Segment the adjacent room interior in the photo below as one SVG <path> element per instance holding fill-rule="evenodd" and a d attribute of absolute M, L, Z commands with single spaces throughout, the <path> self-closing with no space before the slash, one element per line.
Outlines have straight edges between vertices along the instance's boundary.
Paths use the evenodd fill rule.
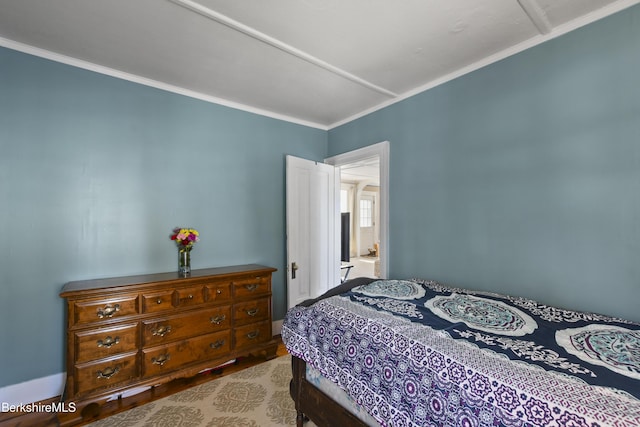
<path fill-rule="evenodd" d="M 374 157 L 357 162 L 340 166 L 340 182 L 341 244 L 342 278 L 371 277 L 381 277 L 379 256 L 380 252 L 380 242 L 379 219 L 380 166 L 378 157 Z"/>

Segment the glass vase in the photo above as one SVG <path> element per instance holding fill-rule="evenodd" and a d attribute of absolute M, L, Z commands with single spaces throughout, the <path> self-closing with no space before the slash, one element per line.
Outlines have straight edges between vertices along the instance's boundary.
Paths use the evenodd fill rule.
<path fill-rule="evenodd" d="M 191 248 L 179 248 L 179 258 L 178 260 L 179 268 L 178 272 L 180 276 L 186 276 L 190 275 L 191 271 L 190 258 L 190 254 Z"/>

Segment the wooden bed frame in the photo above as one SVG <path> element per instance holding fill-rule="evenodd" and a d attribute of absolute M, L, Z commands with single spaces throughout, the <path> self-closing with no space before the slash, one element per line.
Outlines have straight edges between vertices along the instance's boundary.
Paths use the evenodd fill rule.
<path fill-rule="evenodd" d="M 362 421 L 323 392 L 318 389 L 306 379 L 306 362 L 292 355 L 292 364 L 293 378 L 290 384 L 290 393 L 295 403 L 296 414 L 296 427 L 303 427 L 303 423 L 307 420 L 311 420 L 319 427 L 351 426 L 358 427 L 368 427 Z"/>

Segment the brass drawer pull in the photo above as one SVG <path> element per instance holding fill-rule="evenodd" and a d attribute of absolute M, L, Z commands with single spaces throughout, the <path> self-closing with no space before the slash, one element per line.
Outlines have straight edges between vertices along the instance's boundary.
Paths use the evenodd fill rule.
<path fill-rule="evenodd" d="M 192 294 L 189 294 L 188 297 L 188 299 L 193 299 L 194 298 Z"/>
<path fill-rule="evenodd" d="M 213 324 L 219 325 L 220 324 L 224 321 L 226 320 L 226 315 L 217 315 L 219 316 L 212 317 L 210 318 L 210 322 Z"/>
<path fill-rule="evenodd" d="M 104 318 L 108 318 L 113 317 L 114 314 L 120 310 L 120 305 L 118 304 L 113 305 L 115 306 L 108 305 L 106 306 L 102 309 L 98 309 L 97 313 L 97 317 L 101 319 Z"/>
<path fill-rule="evenodd" d="M 220 295 L 221 293 L 222 295 L 222 290 L 221 289 L 217 289 L 216 292 L 216 294 Z"/>
<path fill-rule="evenodd" d="M 165 354 L 160 356 L 156 358 L 157 357 L 154 357 L 151 359 L 152 363 L 158 365 L 163 366 L 169 359 L 170 361 L 170 354 L 168 353 Z"/>
<path fill-rule="evenodd" d="M 159 297 L 156 301 L 157 304 L 161 304 L 162 303 L 162 299 L 160 298 Z"/>
<path fill-rule="evenodd" d="M 98 340 L 97 343 L 97 347 L 104 347 L 109 348 L 119 343 L 120 339 L 117 335 L 114 340 L 111 336 L 107 336 L 104 340 Z"/>
<path fill-rule="evenodd" d="M 225 340 L 218 340 L 213 343 L 210 344 L 210 348 L 214 349 L 218 349 L 222 347 L 225 343 Z"/>
<path fill-rule="evenodd" d="M 156 328 L 152 330 L 152 335 L 154 336 L 158 336 L 163 337 L 170 333 L 172 329 L 170 325 L 165 325 L 167 326 L 161 326 Z"/>
<path fill-rule="evenodd" d="M 254 331 L 253 331 L 247 334 L 246 335 L 248 339 L 255 339 L 260 335 L 260 331 L 258 330 Z"/>
<path fill-rule="evenodd" d="M 109 379 L 119 372 L 120 368 L 117 366 L 113 367 L 106 368 L 104 371 L 98 371 L 97 374 L 97 378 L 100 379 Z"/>
<path fill-rule="evenodd" d="M 248 291 L 252 292 L 256 290 L 257 289 L 259 285 L 254 283 L 255 284 L 249 284 L 245 285 L 245 287 Z"/>
<path fill-rule="evenodd" d="M 247 315 L 251 316 L 255 316 L 259 311 L 258 307 L 253 309 L 249 310 L 246 311 Z"/>

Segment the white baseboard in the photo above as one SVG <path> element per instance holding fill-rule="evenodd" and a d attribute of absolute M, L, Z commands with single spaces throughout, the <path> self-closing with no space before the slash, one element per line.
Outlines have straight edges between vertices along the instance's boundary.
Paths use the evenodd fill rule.
<path fill-rule="evenodd" d="M 64 388 L 66 377 L 66 373 L 61 373 L 35 379 L 20 383 L 7 386 L 0 388 L 0 404 L 16 405 L 33 403 L 54 397 L 62 395 Z"/>
<path fill-rule="evenodd" d="M 283 319 L 279 320 L 272 321 L 272 335 L 275 336 L 281 334 L 282 325 L 283 323 Z"/>
<path fill-rule="evenodd" d="M 54 397 L 62 395 L 64 389 L 66 373 L 61 373 L 35 379 L 24 382 L 3 387 L 0 388 L 0 404 L 5 403 L 9 405 L 17 405 L 37 402 Z M 272 322 L 272 336 L 280 335 L 282 327 L 283 320 L 276 320 Z"/>

